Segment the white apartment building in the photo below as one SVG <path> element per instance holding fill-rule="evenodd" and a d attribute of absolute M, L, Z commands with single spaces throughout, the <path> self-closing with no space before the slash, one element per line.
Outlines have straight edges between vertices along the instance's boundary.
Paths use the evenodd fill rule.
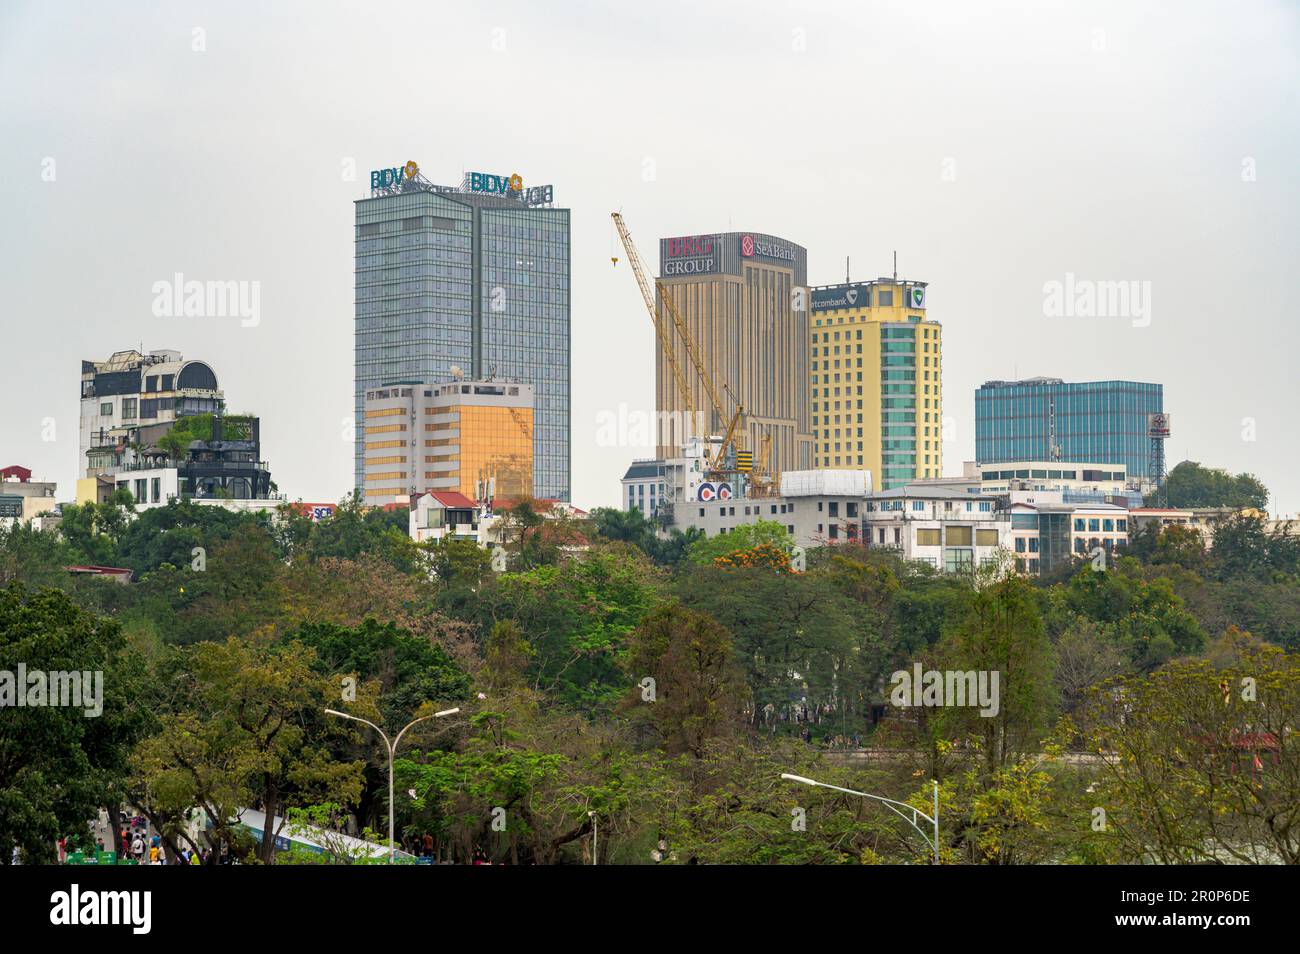
<path fill-rule="evenodd" d="M 1006 513 L 1000 510 L 998 497 L 916 483 L 872 494 L 865 504 L 864 539 L 869 547 L 893 549 L 904 559 L 919 561 L 946 572 L 968 572 L 1000 561 L 1009 544 L 1010 522 Z"/>

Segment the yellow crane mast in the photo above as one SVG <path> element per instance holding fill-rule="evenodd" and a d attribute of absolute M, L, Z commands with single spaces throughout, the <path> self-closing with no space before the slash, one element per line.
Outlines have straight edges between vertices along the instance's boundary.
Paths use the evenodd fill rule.
<path fill-rule="evenodd" d="M 693 419 L 695 409 L 692 394 L 683 371 L 676 359 L 672 340 L 657 308 L 655 292 L 651 288 L 644 264 L 621 214 L 613 211 L 612 217 L 660 341 L 665 357 L 673 371 L 688 414 Z M 729 420 L 714 380 L 705 367 L 702 355 L 685 321 L 680 314 L 668 289 L 656 279 L 655 289 L 685 346 L 687 354 L 719 421 Z M 743 432 L 741 424 L 745 410 L 728 386 L 724 385 L 725 394 L 736 404 L 736 410 L 730 419 L 712 471 L 719 473 L 727 473 L 726 463 L 730 450 L 740 450 Z"/>

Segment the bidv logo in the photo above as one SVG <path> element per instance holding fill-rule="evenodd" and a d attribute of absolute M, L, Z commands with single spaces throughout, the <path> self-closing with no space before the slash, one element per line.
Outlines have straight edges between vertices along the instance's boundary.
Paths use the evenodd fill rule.
<path fill-rule="evenodd" d="M 389 188 L 400 184 L 407 179 L 413 179 L 418 174 L 418 165 L 414 160 L 406 162 L 403 166 L 371 171 L 371 189 L 377 189 Z"/>
<path fill-rule="evenodd" d="M 509 175 L 494 175 L 474 172 L 469 174 L 469 191 L 503 195 L 522 191 L 523 186 L 522 177 L 517 173 Z"/>

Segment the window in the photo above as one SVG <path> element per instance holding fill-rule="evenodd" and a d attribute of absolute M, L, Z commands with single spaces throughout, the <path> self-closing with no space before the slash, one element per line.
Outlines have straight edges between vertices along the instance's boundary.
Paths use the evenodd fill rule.
<path fill-rule="evenodd" d="M 1034 553 L 1039 552 L 1039 538 L 1030 538 L 1028 542 L 1029 544 L 1029 552 Z"/>
<path fill-rule="evenodd" d="M 111 416 L 113 412 L 113 406 L 111 402 L 103 402 L 100 406 L 100 415 L 105 416 Z"/>
<path fill-rule="evenodd" d="M 916 529 L 916 546 L 941 546 L 940 534 L 940 530 L 936 528 L 928 529 Z"/>
<path fill-rule="evenodd" d="M 966 549 L 954 549 L 950 548 L 945 550 L 944 556 L 945 562 L 945 571 L 950 572 L 971 572 L 973 568 L 973 551 Z"/>
<path fill-rule="evenodd" d="M 1088 528 L 1089 532 L 1099 532 L 1100 528 L 1100 520 L 1097 518 L 1090 518 L 1088 521 Z"/>
<path fill-rule="evenodd" d="M 972 527 L 966 527 L 950 526 L 945 529 L 945 541 L 950 546 L 971 546 L 973 538 Z"/>
<path fill-rule="evenodd" d="M 995 547 L 999 545 L 998 532 L 996 529 L 976 529 L 976 545 L 984 547 Z"/>
<path fill-rule="evenodd" d="M 1026 551 L 1025 538 L 1021 537 L 1015 537 L 1015 553 L 1022 553 Z"/>
<path fill-rule="evenodd" d="M 123 419 L 135 419 L 137 415 L 137 410 L 138 398 L 123 398 L 122 405 L 122 415 Z"/>
<path fill-rule="evenodd" d="M 1103 519 L 1103 531 L 1108 532 L 1113 532 L 1114 525 L 1114 521 L 1111 519 Z"/>
<path fill-rule="evenodd" d="M 912 511 L 923 511 L 925 506 L 923 501 L 912 501 Z"/>
<path fill-rule="evenodd" d="M 1083 518 L 1076 518 L 1074 521 L 1074 530 L 1080 532 L 1085 531 L 1085 522 Z"/>

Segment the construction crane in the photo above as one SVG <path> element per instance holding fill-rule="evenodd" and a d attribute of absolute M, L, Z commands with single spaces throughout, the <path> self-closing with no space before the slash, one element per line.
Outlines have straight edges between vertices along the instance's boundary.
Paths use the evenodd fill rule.
<path fill-rule="evenodd" d="M 760 449 L 755 461 L 750 481 L 752 497 L 765 497 L 774 496 L 779 482 L 778 477 L 773 471 L 771 464 L 771 450 L 772 440 L 770 432 L 764 432 L 760 442 Z"/>
<path fill-rule="evenodd" d="M 677 360 L 673 341 L 656 305 L 656 291 L 685 346 L 688 357 L 720 422 L 728 419 L 721 396 L 711 375 L 706 368 L 698 346 L 667 288 L 656 280 L 653 291 L 643 261 L 619 212 L 612 212 L 612 217 L 659 339 L 664 356 L 671 368 L 684 401 L 689 420 L 693 420 L 695 411 L 694 400 L 684 372 Z M 727 466 L 728 457 L 741 446 L 744 409 L 728 386 L 724 385 L 726 394 L 736 405 L 710 471 L 713 475 L 733 472 Z"/>

